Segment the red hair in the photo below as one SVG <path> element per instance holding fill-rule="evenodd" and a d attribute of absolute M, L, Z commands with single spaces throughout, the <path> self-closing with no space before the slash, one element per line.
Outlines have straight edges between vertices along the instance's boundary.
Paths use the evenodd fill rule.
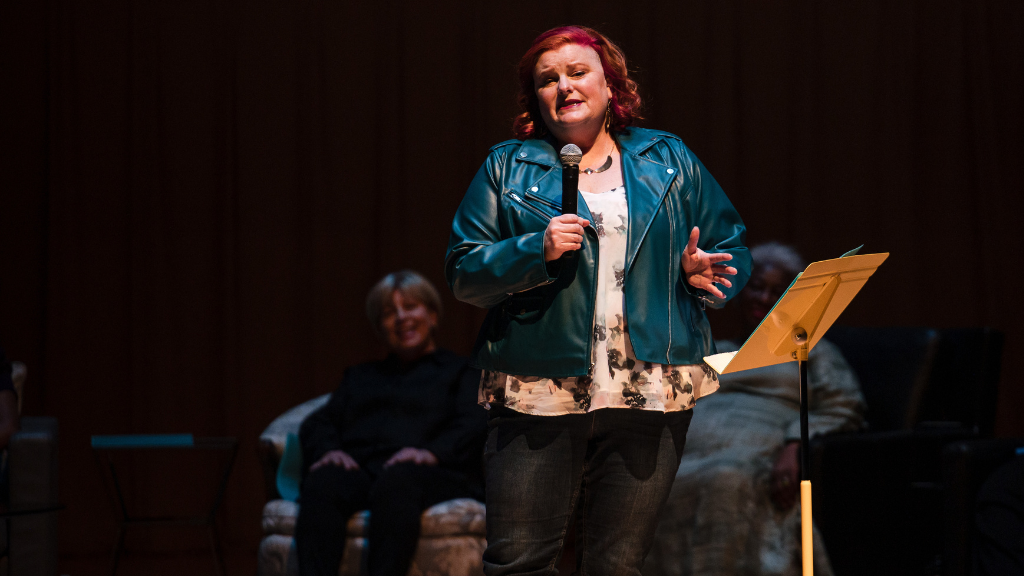
<path fill-rule="evenodd" d="M 516 138 L 523 139 L 544 137 L 548 131 L 541 116 L 534 81 L 533 73 L 537 62 L 542 54 L 568 44 L 573 44 L 593 48 L 599 56 L 606 81 L 612 92 L 610 104 L 611 131 L 621 131 L 643 117 L 640 113 L 641 100 L 636 82 L 629 78 L 625 57 L 622 51 L 604 35 L 590 28 L 579 26 L 563 26 L 546 31 L 535 39 L 520 61 L 518 67 L 520 86 L 518 102 L 524 111 L 513 121 L 513 131 Z"/>

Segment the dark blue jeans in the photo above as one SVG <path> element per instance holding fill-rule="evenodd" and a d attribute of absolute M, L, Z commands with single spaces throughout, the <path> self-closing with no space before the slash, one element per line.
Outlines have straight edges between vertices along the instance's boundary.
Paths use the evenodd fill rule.
<path fill-rule="evenodd" d="M 666 500 L 678 468 L 692 411 L 666 413 L 628 409 L 602 409 L 586 414 L 554 416 L 533 416 L 493 407 L 485 453 L 487 522 L 487 546 L 484 556 L 485 576 L 527 575 L 552 576 L 557 573 L 556 566 L 575 507 L 579 507 L 576 540 L 576 573 L 588 576 L 638 576 L 653 539 L 659 512 Z"/>

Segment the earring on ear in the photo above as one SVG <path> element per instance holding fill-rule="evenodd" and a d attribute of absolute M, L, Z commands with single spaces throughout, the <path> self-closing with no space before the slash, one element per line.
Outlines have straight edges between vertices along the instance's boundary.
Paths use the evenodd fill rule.
<path fill-rule="evenodd" d="M 610 131 L 612 123 L 612 116 L 610 110 L 611 104 L 610 100 L 606 108 L 605 126 L 606 130 Z"/>

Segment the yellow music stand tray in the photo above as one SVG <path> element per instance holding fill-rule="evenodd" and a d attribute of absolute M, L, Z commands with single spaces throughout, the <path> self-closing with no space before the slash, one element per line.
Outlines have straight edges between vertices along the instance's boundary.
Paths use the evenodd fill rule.
<path fill-rule="evenodd" d="M 857 255 L 858 248 L 836 259 L 812 263 L 798 276 L 753 333 L 738 351 L 707 356 L 703 359 L 718 373 L 724 374 L 794 361 L 798 363 L 800 386 L 801 458 L 801 512 L 803 576 L 813 576 L 813 557 L 811 499 L 811 483 L 809 477 L 809 453 L 807 387 L 807 364 L 808 354 L 877 269 L 888 257 L 889 253 Z"/>

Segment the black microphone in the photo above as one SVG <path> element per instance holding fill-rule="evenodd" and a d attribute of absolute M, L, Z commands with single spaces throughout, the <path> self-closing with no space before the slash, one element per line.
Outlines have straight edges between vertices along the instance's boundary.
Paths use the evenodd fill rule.
<path fill-rule="evenodd" d="M 578 179 L 579 175 L 579 164 L 582 158 L 582 152 L 580 148 L 574 144 L 565 144 L 559 154 L 560 160 L 562 164 L 562 214 L 577 214 Z"/>

